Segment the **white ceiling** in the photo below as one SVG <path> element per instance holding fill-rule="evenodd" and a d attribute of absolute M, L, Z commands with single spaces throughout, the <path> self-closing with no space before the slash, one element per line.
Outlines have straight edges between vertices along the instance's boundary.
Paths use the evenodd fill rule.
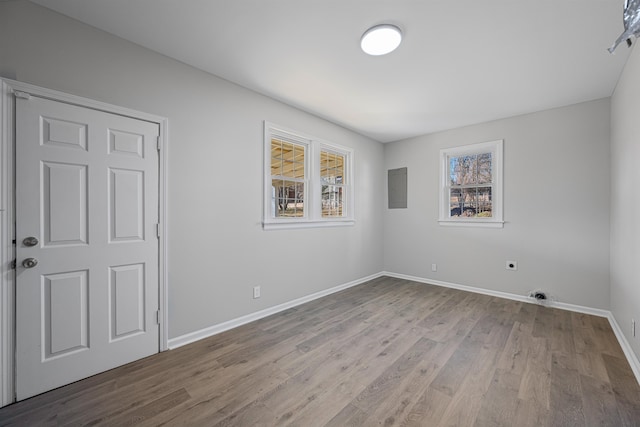
<path fill-rule="evenodd" d="M 629 53 L 625 43 L 612 56 L 606 50 L 623 30 L 622 15 L 623 0 L 221 0 L 31 0 L 39 4 L 223 78 L 290 104 L 382 142 L 394 141 L 408 137 L 575 103 L 610 96 Z M 398 50 L 386 56 L 370 57 L 359 50 L 359 39 L 368 27 L 380 23 L 392 23 L 403 29 L 404 39 Z"/>

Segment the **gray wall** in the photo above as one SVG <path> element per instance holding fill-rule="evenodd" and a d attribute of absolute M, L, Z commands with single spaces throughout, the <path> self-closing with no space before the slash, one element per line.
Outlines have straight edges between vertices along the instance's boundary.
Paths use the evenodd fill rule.
<path fill-rule="evenodd" d="M 311 115 L 25 1 L 0 2 L 0 76 L 163 116 L 169 118 L 170 138 L 168 181 L 169 224 L 168 249 L 170 337 L 175 337 L 382 271 L 382 225 L 383 149 L 381 144 Z M 261 230 L 263 119 L 355 149 L 356 226 L 342 228 L 271 231 Z M 254 285 L 262 285 L 262 297 L 256 301 L 251 298 Z"/>
<path fill-rule="evenodd" d="M 0 2 L 0 76 L 18 80 L 168 117 L 170 121 L 169 180 L 169 244 L 170 337 L 175 337 L 384 270 L 521 295 L 540 287 L 562 302 L 609 309 L 609 205 L 610 201 L 609 100 L 600 100 L 463 128 L 384 145 L 310 115 L 25 1 Z M 262 123 L 264 119 L 355 149 L 356 194 L 356 226 L 331 229 L 263 231 L 260 226 L 262 193 Z M 613 146 L 612 245 L 611 306 L 626 333 L 633 307 L 640 307 L 640 294 L 632 273 L 637 232 L 628 212 L 635 212 L 634 198 L 626 199 L 640 179 L 631 162 L 639 150 L 633 144 L 633 107 L 638 105 L 639 80 L 640 54 L 634 52 L 613 99 Z M 438 149 L 504 138 L 505 223 L 504 229 L 476 229 L 438 226 Z M 408 166 L 408 209 L 386 209 L 386 169 Z M 518 260 L 519 271 L 505 271 L 505 260 Z M 251 300 L 251 287 L 262 285 L 262 299 Z M 438 272 L 431 273 L 430 264 L 438 263 Z"/>
<path fill-rule="evenodd" d="M 640 168 L 637 163 L 640 158 L 640 51 L 636 46 L 630 56 L 612 97 L 611 116 L 611 155 L 612 159 L 611 192 L 611 310 L 636 355 L 640 358 L 640 275 L 638 271 L 638 262 L 640 258 L 640 226 L 638 220 L 640 209 Z M 631 334 L 631 318 L 636 319 L 638 331 L 635 338 Z"/>
<path fill-rule="evenodd" d="M 605 309 L 609 307 L 609 99 L 605 99 L 496 121 L 414 138 L 385 145 L 385 170 L 408 166 L 408 209 L 384 209 L 385 270 L 430 279 L 522 295 L 540 287 L 561 302 Z M 503 229 L 444 227 L 438 225 L 439 169 L 439 149 L 494 140 L 504 139 L 504 218 L 506 222 Z M 517 260 L 518 271 L 506 271 L 505 260 Z M 431 263 L 438 264 L 438 272 L 431 272 Z"/>

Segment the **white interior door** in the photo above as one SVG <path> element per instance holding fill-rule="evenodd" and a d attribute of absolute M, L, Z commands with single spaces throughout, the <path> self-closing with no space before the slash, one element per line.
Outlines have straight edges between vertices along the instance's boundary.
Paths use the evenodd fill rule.
<path fill-rule="evenodd" d="M 159 329 L 157 318 L 159 295 L 158 269 L 159 249 L 156 226 L 158 222 L 159 166 L 157 147 L 158 124 L 33 96 L 28 99 L 16 98 L 16 391 L 18 400 L 26 398 L 155 353 L 159 351 Z"/>

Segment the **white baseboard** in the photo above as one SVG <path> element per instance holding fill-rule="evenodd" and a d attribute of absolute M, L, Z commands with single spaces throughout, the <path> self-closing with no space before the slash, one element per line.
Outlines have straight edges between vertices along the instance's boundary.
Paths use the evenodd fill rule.
<path fill-rule="evenodd" d="M 383 276 L 391 277 L 455 289 L 529 303 L 539 303 L 527 296 L 492 290 L 413 276 L 391 272 L 384 271 L 379 273 L 362 278 L 318 292 L 253 313 L 177 337 L 169 339 L 168 344 L 169 349 L 174 349 L 234 328 L 308 302 Z M 640 362 L 630 346 L 618 324 L 610 311 L 554 301 L 546 301 L 545 306 L 603 317 L 608 319 L 635 376 L 640 385 Z"/>
<path fill-rule="evenodd" d="M 610 311 L 608 318 L 614 332 L 618 340 L 627 359 L 638 382 L 640 385 L 640 362 L 635 354 L 612 313 Z"/>
<path fill-rule="evenodd" d="M 588 314 L 607 318 L 625 355 L 630 366 L 639 384 L 640 384 L 640 363 L 637 357 L 633 351 L 612 313 L 608 310 L 599 309 L 571 304 L 554 301 L 548 301 L 544 305 L 550 307 L 576 312 Z M 513 300 L 531 303 L 538 303 L 530 297 L 498 291 L 484 289 L 463 285 L 396 273 L 383 271 L 380 275 L 409 280 L 421 283 L 429 284 L 451 288 Z"/>
<path fill-rule="evenodd" d="M 391 272 L 383 271 L 380 276 L 386 276 L 409 280 L 421 283 L 429 284 L 456 289 L 476 293 L 529 303 L 540 304 L 537 300 L 527 296 L 492 290 L 430 279 Z M 599 309 L 548 300 L 540 305 L 556 308 L 608 318 L 611 313 L 607 310 Z"/>
<path fill-rule="evenodd" d="M 251 322 L 311 301 L 340 291 L 366 282 L 383 276 L 381 272 L 318 292 L 265 309 L 196 331 L 173 338 L 169 338 L 168 345 L 169 349 L 174 349 L 191 343 L 220 333 Z"/>

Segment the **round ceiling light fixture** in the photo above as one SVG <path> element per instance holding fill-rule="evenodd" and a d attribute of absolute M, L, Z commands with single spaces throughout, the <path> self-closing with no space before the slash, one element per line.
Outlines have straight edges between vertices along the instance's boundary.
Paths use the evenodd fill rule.
<path fill-rule="evenodd" d="M 394 50 L 400 45 L 402 38 L 402 32 L 397 26 L 389 24 L 381 24 L 369 28 L 363 35 L 361 39 L 361 47 L 364 52 L 370 55 L 377 56 L 388 54 Z"/>

